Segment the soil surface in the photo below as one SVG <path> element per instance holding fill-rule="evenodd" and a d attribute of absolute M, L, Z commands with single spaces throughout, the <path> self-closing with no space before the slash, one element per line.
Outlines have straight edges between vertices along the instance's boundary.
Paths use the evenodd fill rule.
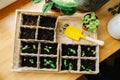
<path fill-rule="evenodd" d="M 26 28 L 21 27 L 20 30 L 20 38 L 23 39 L 35 39 L 35 35 L 36 29 Z"/>
<path fill-rule="evenodd" d="M 41 16 L 40 19 L 39 26 L 44 27 L 48 27 L 55 28 L 55 26 L 57 18 L 45 16 Z"/>
<path fill-rule="evenodd" d="M 23 23 L 21 24 L 26 25 L 37 25 L 37 22 L 38 16 L 28 15 L 23 14 L 22 16 L 23 18 Z"/>
<path fill-rule="evenodd" d="M 25 56 L 21 56 L 21 67 L 27 67 L 25 66 L 30 67 L 37 67 L 37 57 Z"/>
<path fill-rule="evenodd" d="M 54 30 L 43 29 L 39 29 L 38 32 L 38 40 L 46 40 L 53 41 L 54 39 Z"/>

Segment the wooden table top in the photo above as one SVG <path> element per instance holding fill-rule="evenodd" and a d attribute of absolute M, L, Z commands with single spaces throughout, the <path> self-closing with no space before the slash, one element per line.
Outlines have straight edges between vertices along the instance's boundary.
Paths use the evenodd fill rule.
<path fill-rule="evenodd" d="M 30 0 L 18 0 L 17 2 L 1 10 L 0 11 L 0 45 L 1 43 L 0 50 L 0 80 L 74 80 L 78 78 L 78 77 L 82 75 L 83 74 L 79 74 L 61 73 L 56 73 L 32 72 L 19 72 L 21 73 L 11 71 L 12 63 L 14 42 L 15 28 L 15 11 L 16 9 L 29 10 L 41 11 L 42 6 L 44 2 L 43 2 L 39 4 L 31 5 L 31 4 Z M 104 46 L 100 46 L 100 62 L 102 61 L 111 55 L 119 49 L 120 49 L 120 41 L 112 38 L 108 33 L 107 28 L 108 21 L 114 16 L 107 12 L 108 8 L 112 7 L 120 2 L 119 0 L 114 0 L 116 1 L 111 0 L 99 10 L 96 13 L 100 20 L 101 20 L 101 24 L 99 28 L 98 29 L 98 39 L 102 40 L 106 43 L 105 44 Z"/>

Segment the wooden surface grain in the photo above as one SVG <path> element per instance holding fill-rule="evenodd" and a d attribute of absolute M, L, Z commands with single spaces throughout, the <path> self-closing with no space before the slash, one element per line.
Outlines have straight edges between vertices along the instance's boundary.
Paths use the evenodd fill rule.
<path fill-rule="evenodd" d="M 7 7 L 2 10 L 0 10 L 0 80 L 74 80 L 78 78 L 78 77 L 82 75 L 83 74 L 78 74 L 62 73 L 53 73 L 35 72 L 15 72 L 11 71 L 12 64 L 13 52 L 15 29 L 15 11 L 16 9 L 29 10 L 41 11 L 42 6 L 44 2 L 43 2 L 39 4 L 31 5 L 31 4 L 30 0 L 17 0 L 19 1 L 13 4 L 8 7 Z M 100 62 L 102 61 L 111 55 L 120 48 L 120 41 L 112 38 L 108 33 L 107 28 L 108 21 L 114 16 L 109 13 L 107 11 L 109 7 L 112 7 L 117 4 L 120 3 L 120 1 L 118 0 L 112 1 L 114 0 L 111 0 L 99 10 L 95 13 L 97 13 L 97 15 L 101 21 L 101 24 L 99 28 L 98 29 L 98 39 L 103 40 L 105 43 L 105 45 L 100 47 Z"/>

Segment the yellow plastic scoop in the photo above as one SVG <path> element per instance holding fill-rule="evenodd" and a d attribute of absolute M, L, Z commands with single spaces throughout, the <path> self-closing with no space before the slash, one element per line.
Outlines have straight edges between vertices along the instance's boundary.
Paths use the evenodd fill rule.
<path fill-rule="evenodd" d="M 97 40 L 93 38 L 86 36 L 82 34 L 82 30 L 81 29 L 74 26 L 67 26 L 65 30 L 64 29 L 64 34 L 68 37 L 75 40 L 80 40 L 80 38 L 82 38 L 96 43 L 102 46 L 104 45 L 104 42 L 100 40 Z"/>

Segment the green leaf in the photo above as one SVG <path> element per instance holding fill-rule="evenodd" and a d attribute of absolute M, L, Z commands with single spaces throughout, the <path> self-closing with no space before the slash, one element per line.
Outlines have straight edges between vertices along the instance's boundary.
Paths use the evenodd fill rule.
<path fill-rule="evenodd" d="M 28 45 L 26 45 L 21 49 L 24 50 L 28 49 Z"/>
<path fill-rule="evenodd" d="M 55 65 L 54 64 L 50 64 L 51 67 L 54 68 L 55 68 Z"/>
<path fill-rule="evenodd" d="M 74 54 L 76 54 L 76 50 L 72 49 L 73 48 L 68 48 L 68 50 Z"/>
<path fill-rule="evenodd" d="M 66 68 L 67 64 L 67 60 L 64 60 L 64 65 Z"/>
<path fill-rule="evenodd" d="M 42 11 L 43 15 L 49 11 L 49 9 L 50 11 L 53 5 L 53 2 L 47 2 L 49 3 L 45 3 L 42 8 Z"/>
<path fill-rule="evenodd" d="M 69 63 L 68 72 L 72 72 L 71 71 L 73 68 L 73 64 L 71 63 Z"/>
<path fill-rule="evenodd" d="M 47 48 L 44 48 L 45 51 L 49 53 L 51 51 Z"/>
<path fill-rule="evenodd" d="M 78 6 L 78 0 L 50 0 L 52 1 L 56 4 L 66 7 L 74 7 Z"/>
<path fill-rule="evenodd" d="M 80 68 L 85 69 L 85 66 L 83 65 L 80 66 L 82 67 Z"/>
<path fill-rule="evenodd" d="M 33 49 L 36 49 L 36 47 L 37 46 L 33 45 Z"/>
<path fill-rule="evenodd" d="M 65 9 L 61 9 L 61 12 L 67 15 L 71 15 L 75 13 L 77 10 L 74 8 L 69 8 Z"/>
<path fill-rule="evenodd" d="M 32 0 L 33 5 L 34 4 L 39 3 L 43 0 Z"/>
<path fill-rule="evenodd" d="M 29 62 L 32 64 L 34 64 L 34 60 L 33 59 L 29 59 Z"/>
<path fill-rule="evenodd" d="M 86 56 L 85 55 L 85 51 L 82 51 L 82 57 Z"/>

